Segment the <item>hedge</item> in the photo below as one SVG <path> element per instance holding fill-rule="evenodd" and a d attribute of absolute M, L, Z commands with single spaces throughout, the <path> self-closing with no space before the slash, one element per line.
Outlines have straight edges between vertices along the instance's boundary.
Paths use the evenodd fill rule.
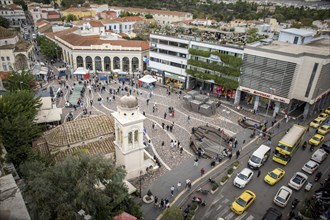
<path fill-rule="evenodd" d="M 188 64 L 194 66 L 212 70 L 223 73 L 227 75 L 231 75 L 237 77 L 241 76 L 240 75 L 240 71 L 239 69 L 235 69 L 228 67 L 219 65 L 216 63 L 211 63 L 200 61 L 190 59 L 189 61 L 188 59 Z"/>
<path fill-rule="evenodd" d="M 207 58 L 212 54 L 220 57 L 222 61 L 223 62 L 230 65 L 234 67 L 239 67 L 243 64 L 243 60 L 240 58 L 239 58 L 225 54 L 219 53 L 220 52 L 210 51 L 205 51 L 191 48 L 190 47 L 189 52 L 191 55 L 195 55 L 205 57 Z"/>
<path fill-rule="evenodd" d="M 216 84 L 220 85 L 228 89 L 237 89 L 239 85 L 238 82 L 233 80 L 224 78 L 219 76 L 205 73 L 198 71 L 196 71 L 188 69 L 187 68 L 186 73 L 196 78 L 204 80 L 214 80 Z"/>

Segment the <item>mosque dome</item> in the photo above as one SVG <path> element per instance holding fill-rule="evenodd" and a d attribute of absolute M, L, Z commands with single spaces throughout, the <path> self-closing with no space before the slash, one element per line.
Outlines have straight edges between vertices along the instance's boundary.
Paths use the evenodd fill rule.
<path fill-rule="evenodd" d="M 122 96 L 124 97 L 120 98 L 120 107 L 125 108 L 136 108 L 138 105 L 138 101 L 137 97 L 130 95 L 126 95 L 128 96 Z"/>

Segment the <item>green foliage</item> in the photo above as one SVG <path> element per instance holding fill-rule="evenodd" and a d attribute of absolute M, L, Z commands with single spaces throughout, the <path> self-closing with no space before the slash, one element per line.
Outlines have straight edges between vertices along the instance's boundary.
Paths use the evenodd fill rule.
<path fill-rule="evenodd" d="M 28 71 L 24 70 L 23 69 L 21 73 L 11 72 L 8 77 L 8 78 L 4 80 L 4 87 L 5 87 L 7 91 L 26 90 L 33 91 L 36 82 L 34 76 Z"/>
<path fill-rule="evenodd" d="M 140 13 L 135 13 L 125 12 L 125 11 L 121 13 L 120 16 L 121 17 L 136 16 L 140 16 Z"/>
<path fill-rule="evenodd" d="M 191 48 L 190 47 L 189 52 L 192 56 L 193 55 L 205 57 L 207 58 L 212 54 L 220 57 L 222 61 L 223 62 L 231 66 L 236 67 L 241 67 L 242 63 L 243 65 L 243 60 L 240 58 L 239 58 L 225 54 L 222 54 L 218 52 L 212 51 L 214 52 L 200 50 Z"/>
<path fill-rule="evenodd" d="M 75 15 L 71 14 L 67 14 L 69 15 L 65 16 L 66 22 L 69 22 L 78 20 L 78 19 Z"/>
<path fill-rule="evenodd" d="M 147 19 L 152 19 L 154 17 L 150 14 L 146 14 L 145 17 Z"/>
<path fill-rule="evenodd" d="M 27 6 L 24 0 L 14 0 L 13 3 L 18 5 L 22 6 L 22 7 L 25 12 L 27 10 Z"/>
<path fill-rule="evenodd" d="M 256 34 L 258 31 L 258 29 L 256 28 L 249 28 L 247 32 L 249 35 Z"/>
<path fill-rule="evenodd" d="M 144 40 L 142 37 L 138 36 L 130 38 L 129 36 L 124 36 L 123 38 L 127 40 Z"/>
<path fill-rule="evenodd" d="M 185 71 L 190 75 L 196 78 L 204 80 L 214 80 L 216 84 L 221 85 L 226 88 L 229 89 L 236 89 L 239 85 L 237 81 L 232 80 L 228 79 L 215 75 L 205 73 L 188 69 Z"/>
<path fill-rule="evenodd" d="M 221 183 L 222 181 L 223 183 L 227 181 L 229 178 L 227 175 L 225 177 L 224 175 L 221 179 Z"/>
<path fill-rule="evenodd" d="M 215 182 L 214 181 L 211 185 L 212 192 L 213 191 L 215 191 L 219 186 L 219 184 Z"/>
<path fill-rule="evenodd" d="M 129 213 L 139 218 L 143 216 L 138 207 L 129 196 L 127 189 L 123 182 L 125 175 L 125 171 L 121 168 L 116 166 L 112 161 L 101 156 L 102 155 L 92 156 L 82 153 L 80 155 L 72 157 L 67 157 L 64 161 L 56 163 L 54 166 L 47 166 L 43 163 L 39 161 L 28 161 L 20 166 L 20 170 L 26 180 L 27 184 L 23 195 L 27 202 L 30 213 L 32 219 L 79 219 L 78 211 L 82 209 L 94 219 L 110 219 L 124 211 Z M 95 186 L 100 186 L 100 182 L 105 187 L 103 190 Z"/>
<path fill-rule="evenodd" d="M 239 161 L 235 161 L 233 164 L 233 166 L 238 167 L 240 163 Z"/>
<path fill-rule="evenodd" d="M 230 167 L 227 172 L 228 175 L 231 175 L 233 173 L 234 169 L 231 167 Z"/>
<path fill-rule="evenodd" d="M 3 28 L 8 28 L 10 25 L 10 21 L 7 19 L 1 16 L 0 17 L 0 26 L 5 27 Z"/>
<path fill-rule="evenodd" d="M 76 6 L 79 4 L 82 4 L 86 1 L 84 0 L 62 0 L 61 2 L 61 6 L 65 8 L 67 8 L 71 6 L 71 5 Z"/>
<path fill-rule="evenodd" d="M 58 45 L 51 41 L 50 41 L 43 36 L 38 36 L 37 39 L 38 45 L 40 45 L 41 51 L 44 55 L 51 59 L 57 58 L 59 57 L 61 53 L 61 49 Z"/>
<path fill-rule="evenodd" d="M 16 91 L 11 91 L 4 94 L 0 99 L 0 141 L 2 142 L 8 153 L 8 160 L 12 161 L 16 166 L 25 161 L 28 157 L 32 150 L 31 145 L 33 140 L 40 136 L 40 127 L 34 123 L 35 116 L 37 115 L 37 108 L 40 108 L 41 104 L 40 102 L 40 98 L 35 98 L 33 92 L 26 90 L 18 90 Z"/>
<path fill-rule="evenodd" d="M 237 77 L 240 76 L 240 70 L 238 69 L 234 69 L 230 67 L 224 66 L 216 62 L 212 62 L 212 63 L 200 61 L 190 59 L 189 61 L 188 59 L 188 64 L 193 66 L 200 67 L 211 70 L 219 72 L 224 74 L 233 76 Z"/>
<path fill-rule="evenodd" d="M 177 207 L 171 206 L 173 207 L 171 207 L 167 209 L 166 210 L 161 218 L 161 220 L 182 220 L 184 219 L 183 216 L 181 209 L 180 209 Z"/>

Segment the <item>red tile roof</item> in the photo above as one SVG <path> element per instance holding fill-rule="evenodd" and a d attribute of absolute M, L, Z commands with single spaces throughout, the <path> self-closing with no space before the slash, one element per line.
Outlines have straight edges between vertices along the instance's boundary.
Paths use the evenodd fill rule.
<path fill-rule="evenodd" d="M 137 218 L 125 212 L 121 213 L 121 214 L 114 217 L 114 220 L 137 220 Z"/>
<path fill-rule="evenodd" d="M 127 17 L 123 17 L 114 19 L 115 21 L 122 22 L 129 22 L 140 21 L 145 20 L 139 16 L 125 16 Z"/>
<path fill-rule="evenodd" d="M 89 22 L 92 27 L 104 27 L 103 23 L 101 21 L 97 20 L 93 20 L 89 21 Z"/>

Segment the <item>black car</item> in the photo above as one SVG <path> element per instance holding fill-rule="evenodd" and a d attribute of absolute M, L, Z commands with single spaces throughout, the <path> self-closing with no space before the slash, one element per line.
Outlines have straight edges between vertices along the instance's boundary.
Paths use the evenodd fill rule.
<path fill-rule="evenodd" d="M 328 153 L 330 153 L 330 140 L 329 140 L 325 142 L 324 142 L 321 147 L 321 149 L 323 149 Z"/>
<path fill-rule="evenodd" d="M 263 220 L 280 220 L 282 216 L 282 213 L 278 210 L 272 207 L 270 207 L 265 214 L 262 219 Z"/>

